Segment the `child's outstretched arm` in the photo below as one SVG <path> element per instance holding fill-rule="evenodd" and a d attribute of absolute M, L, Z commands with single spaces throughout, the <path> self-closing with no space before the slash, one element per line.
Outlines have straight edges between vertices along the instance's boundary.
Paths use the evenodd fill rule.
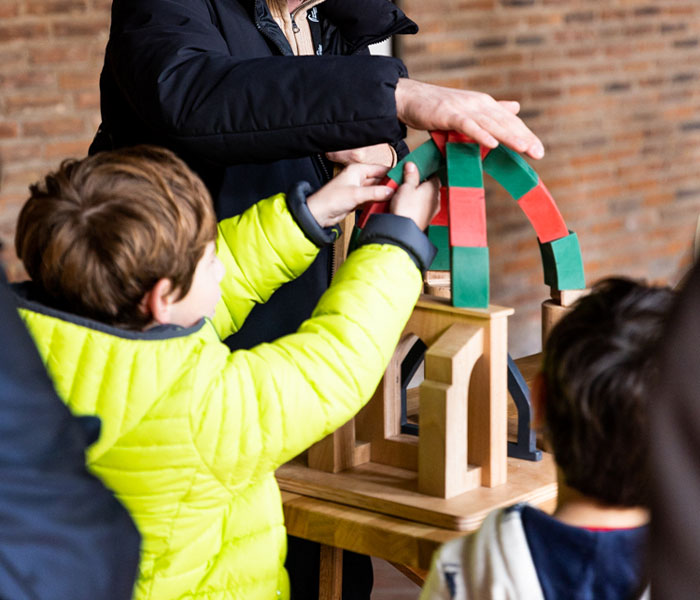
<path fill-rule="evenodd" d="M 214 322 L 220 336 L 224 337 L 238 330 L 256 303 L 264 303 L 280 286 L 302 274 L 315 258 L 321 246 L 334 242 L 339 232 L 334 226 L 360 205 L 369 201 L 387 200 L 393 190 L 379 184 L 387 169 L 381 165 L 351 165 L 313 195 L 311 187 L 306 181 L 295 184 L 287 194 L 279 194 L 259 202 L 240 215 L 223 221 L 219 224 L 218 255 L 227 270 L 222 283 L 222 301 L 218 307 Z"/>
<path fill-rule="evenodd" d="M 232 486 L 242 485 L 271 471 L 335 429 L 352 417 L 370 398 L 386 367 L 422 287 L 421 271 L 431 263 L 435 250 L 421 229 L 427 226 L 437 207 L 437 182 L 427 182 L 418 186 L 418 174 L 413 165 L 407 173 L 407 183 L 397 192 L 393 210 L 408 216 L 374 215 L 366 226 L 357 248 L 339 270 L 332 284 L 319 302 L 313 314 L 296 333 L 246 351 L 238 351 L 227 356 L 219 377 L 203 404 L 193 407 L 192 419 L 196 441 L 204 458 L 223 481 Z M 221 361 L 221 355 L 209 359 Z"/>

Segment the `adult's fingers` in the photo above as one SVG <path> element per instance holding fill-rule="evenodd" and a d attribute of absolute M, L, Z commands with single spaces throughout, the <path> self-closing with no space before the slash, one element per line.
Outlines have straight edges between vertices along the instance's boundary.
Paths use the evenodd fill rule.
<path fill-rule="evenodd" d="M 510 101 L 502 100 L 498 102 L 504 109 L 513 114 L 516 115 L 520 112 L 521 107 L 519 102 L 515 101 Z"/>
<path fill-rule="evenodd" d="M 536 159 L 542 158 L 544 154 L 544 148 L 541 142 L 533 132 L 526 126 L 522 120 L 513 114 L 504 110 L 483 112 L 476 119 L 478 126 L 487 131 L 496 139 L 517 151 L 526 153 Z"/>

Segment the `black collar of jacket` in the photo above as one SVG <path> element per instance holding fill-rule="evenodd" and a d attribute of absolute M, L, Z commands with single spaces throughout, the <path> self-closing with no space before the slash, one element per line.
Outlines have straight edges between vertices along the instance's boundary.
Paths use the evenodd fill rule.
<path fill-rule="evenodd" d="M 406 16 L 394 3 L 387 0 L 354 0 L 350 3 L 346 0 L 326 0 L 318 6 L 319 14 L 333 24 L 341 35 L 350 45 L 350 53 L 398 34 L 414 34 L 418 32 L 418 25 Z M 243 0 L 252 4 L 252 16 L 257 28 L 278 47 L 283 55 L 292 55 L 292 49 L 271 14 L 266 0 Z"/>

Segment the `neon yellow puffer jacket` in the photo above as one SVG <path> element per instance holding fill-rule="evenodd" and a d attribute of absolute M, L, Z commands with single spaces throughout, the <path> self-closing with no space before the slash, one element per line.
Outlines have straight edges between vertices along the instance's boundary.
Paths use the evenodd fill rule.
<path fill-rule="evenodd" d="M 88 451 L 88 465 L 129 509 L 143 535 L 142 558 L 134 598 L 157 600 L 189 598 L 263 600 L 288 597 L 288 579 L 283 567 L 286 539 L 279 491 L 273 473 L 276 468 L 350 419 L 373 394 L 421 288 L 421 274 L 405 251 L 393 245 L 365 245 L 352 253 L 319 303 L 312 317 L 294 334 L 247 351 L 230 352 L 220 340 L 241 325 L 255 302 L 263 302 L 283 283 L 301 274 L 317 253 L 288 213 L 283 195 L 256 204 L 243 215 L 220 223 L 218 252 L 227 269 L 222 300 L 215 318 L 188 329 L 129 332 L 59 313 L 24 300 L 21 313 L 56 384 L 58 392 L 76 414 L 97 414 L 102 420 L 102 435 Z"/>

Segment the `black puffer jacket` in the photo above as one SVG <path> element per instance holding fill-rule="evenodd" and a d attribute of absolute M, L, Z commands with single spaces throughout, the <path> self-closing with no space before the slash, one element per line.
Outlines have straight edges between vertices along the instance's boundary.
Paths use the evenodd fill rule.
<path fill-rule="evenodd" d="M 219 219 L 239 213 L 259 199 L 287 189 L 301 179 L 317 188 L 329 179 L 330 166 L 319 156 L 325 152 L 386 142 L 400 144 L 406 130 L 397 119 L 394 92 L 399 77 L 407 75 L 403 64 L 397 59 L 367 55 L 367 45 L 399 33 L 415 33 L 418 27 L 388 0 L 327 0 L 318 6 L 318 21 L 312 28 L 315 45 L 322 47 L 322 56 L 294 56 L 285 36 L 272 18 L 264 0 L 114 0 L 112 11 L 112 24 L 101 81 L 102 129 L 90 151 L 149 142 L 174 149 L 200 174 L 212 193 Z M 294 331 L 309 314 L 329 281 L 329 252 L 325 250 L 302 277 L 284 287 L 263 307 L 257 307 L 236 337 L 235 347 L 246 347 Z"/>

